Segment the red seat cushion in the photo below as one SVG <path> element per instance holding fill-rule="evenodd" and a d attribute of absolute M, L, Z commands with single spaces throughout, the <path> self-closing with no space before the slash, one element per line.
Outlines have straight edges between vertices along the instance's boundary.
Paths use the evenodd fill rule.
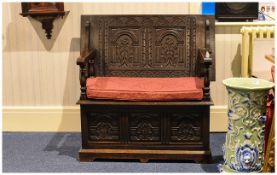
<path fill-rule="evenodd" d="M 191 77 L 169 78 L 150 78 L 128 77 L 96 77 L 94 78 L 88 78 L 86 83 L 87 91 L 87 97 L 95 99 L 111 99 L 118 100 L 141 101 L 157 101 L 180 100 L 201 100 L 203 97 L 203 80 L 197 77 Z"/>

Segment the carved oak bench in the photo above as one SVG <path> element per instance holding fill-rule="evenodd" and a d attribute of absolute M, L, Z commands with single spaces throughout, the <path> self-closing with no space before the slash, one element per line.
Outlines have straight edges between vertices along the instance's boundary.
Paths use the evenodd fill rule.
<path fill-rule="evenodd" d="M 146 162 L 150 159 L 172 159 L 177 160 L 190 159 L 198 162 L 209 161 L 211 154 L 209 146 L 209 131 L 210 107 L 213 103 L 210 97 L 210 80 L 215 80 L 214 18 L 210 16 L 192 15 L 82 15 L 81 20 L 81 55 L 76 62 L 80 67 L 80 77 L 81 93 L 79 102 L 81 110 L 81 123 L 82 147 L 79 153 L 79 161 L 92 161 L 97 158 L 134 159 L 138 159 L 142 162 Z"/>

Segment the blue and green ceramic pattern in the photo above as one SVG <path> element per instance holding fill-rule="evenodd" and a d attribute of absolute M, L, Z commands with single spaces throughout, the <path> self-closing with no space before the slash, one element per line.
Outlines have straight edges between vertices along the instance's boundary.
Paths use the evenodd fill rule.
<path fill-rule="evenodd" d="M 229 172 L 259 172 L 262 170 L 264 158 L 264 133 L 266 117 L 266 102 L 268 91 L 275 85 L 269 81 L 253 78 L 231 78 L 223 80 L 223 84 L 226 86 L 228 94 L 228 130 L 226 136 L 226 140 L 223 146 L 224 164 L 219 166 L 220 171 Z"/>

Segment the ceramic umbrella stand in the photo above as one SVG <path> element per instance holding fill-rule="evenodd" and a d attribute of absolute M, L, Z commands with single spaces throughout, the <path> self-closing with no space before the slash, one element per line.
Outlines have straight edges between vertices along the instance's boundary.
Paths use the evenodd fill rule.
<path fill-rule="evenodd" d="M 224 80 L 223 83 L 226 87 L 228 92 L 228 130 L 226 136 L 226 140 L 223 146 L 224 164 L 219 166 L 219 170 L 225 172 L 259 172 L 262 170 L 264 158 L 264 132 L 266 117 L 265 115 L 266 111 L 266 102 L 268 91 L 275 85 L 269 81 L 252 78 L 230 78 Z"/>

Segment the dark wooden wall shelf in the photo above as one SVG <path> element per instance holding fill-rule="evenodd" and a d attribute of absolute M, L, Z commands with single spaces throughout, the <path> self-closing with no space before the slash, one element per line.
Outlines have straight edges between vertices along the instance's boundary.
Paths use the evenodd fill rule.
<path fill-rule="evenodd" d="M 62 17 L 63 19 L 63 16 L 69 13 L 69 11 L 64 11 L 64 3 L 51 3 L 43 2 L 41 3 L 22 3 L 22 13 L 19 14 L 23 16 L 23 17 L 27 17 L 29 16 L 37 20 L 42 23 L 42 28 L 45 30 L 47 39 L 51 39 L 52 36 L 53 22 L 56 18 Z"/>

